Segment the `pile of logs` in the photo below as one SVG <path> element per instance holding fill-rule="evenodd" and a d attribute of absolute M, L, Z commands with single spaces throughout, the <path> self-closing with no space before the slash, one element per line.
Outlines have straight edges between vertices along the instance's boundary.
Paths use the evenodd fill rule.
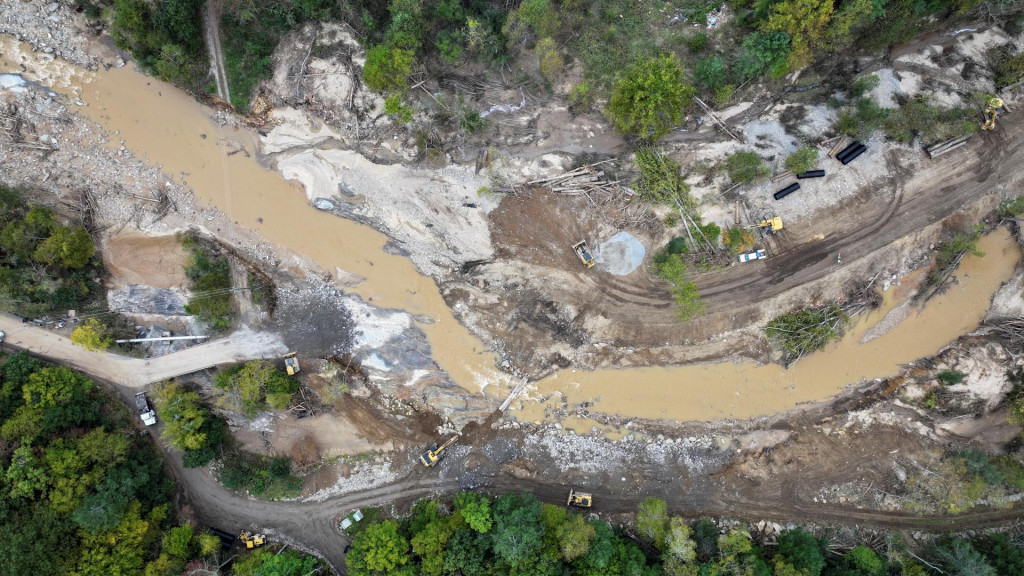
<path fill-rule="evenodd" d="M 570 195 L 585 195 L 589 197 L 589 193 L 593 192 L 614 193 L 621 192 L 629 196 L 637 194 L 632 189 L 619 185 L 619 181 L 610 181 L 605 178 L 605 173 L 596 166 L 612 161 L 610 159 L 581 167 L 556 176 L 531 181 L 526 184 L 547 187 L 553 192 Z"/>
<path fill-rule="evenodd" d="M 949 140 L 932 146 L 926 149 L 929 157 L 933 159 L 965 145 L 972 135 L 968 135 L 966 136 Z"/>

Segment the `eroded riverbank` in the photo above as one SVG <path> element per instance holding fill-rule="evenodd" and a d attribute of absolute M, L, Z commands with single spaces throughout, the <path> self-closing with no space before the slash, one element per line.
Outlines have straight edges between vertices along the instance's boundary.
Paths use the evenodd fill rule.
<path fill-rule="evenodd" d="M 245 243 L 251 231 L 273 243 L 312 260 L 317 266 L 307 267 L 301 261 L 280 263 L 281 268 L 301 275 L 321 267 L 335 279 L 354 274 L 366 279 L 349 290 L 378 306 L 405 310 L 417 317 L 431 344 L 431 355 L 454 381 L 469 391 L 499 398 L 506 392 L 504 386 L 487 386 L 508 381 L 495 368 L 496 356 L 452 316 L 431 278 L 421 275 L 407 258 L 385 252 L 386 237 L 371 228 L 315 210 L 309 205 L 306 192 L 257 163 L 257 140 L 248 129 L 214 122 L 215 113 L 176 89 L 126 67 L 91 73 L 63 64 L 59 75 L 38 74 L 37 80 L 71 92 L 84 103 L 83 112 L 113 135 L 110 146 L 123 146 L 194 190 L 197 199 L 222 211 L 228 218 L 209 222 L 209 231 L 230 243 Z M 1019 255 L 1009 240 L 990 235 L 983 249 L 990 255 L 976 262 L 968 258 L 960 275 L 965 280 L 887 335 L 862 346 L 856 344 L 871 318 L 830 351 L 803 359 L 794 369 L 728 363 L 678 367 L 563 373 L 537 383 L 537 394 L 551 406 L 563 404 L 556 392 L 565 393 L 569 406 L 593 401 L 589 410 L 629 417 L 675 420 L 709 420 L 755 416 L 788 410 L 803 403 L 827 398 L 852 383 L 893 373 L 898 365 L 929 354 L 974 327 L 999 283 L 1008 277 Z M 20 49 L 25 75 L 31 77 L 34 57 L 8 38 L 4 40 L 5 68 L 14 71 L 13 54 Z M 528 421 L 558 417 L 543 405 L 526 402 L 517 417 Z M 37 64 L 40 70 L 55 63 L 44 57 Z"/>

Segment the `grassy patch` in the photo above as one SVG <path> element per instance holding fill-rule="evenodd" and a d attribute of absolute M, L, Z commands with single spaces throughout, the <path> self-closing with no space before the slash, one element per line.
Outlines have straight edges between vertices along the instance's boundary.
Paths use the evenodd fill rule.
<path fill-rule="evenodd" d="M 189 254 L 189 259 L 185 266 L 185 272 L 191 283 L 192 296 L 185 308 L 187 313 L 195 316 L 213 330 L 220 333 L 231 327 L 235 312 L 232 299 L 230 266 L 226 258 L 216 245 L 193 234 L 181 236 L 182 245 Z"/>

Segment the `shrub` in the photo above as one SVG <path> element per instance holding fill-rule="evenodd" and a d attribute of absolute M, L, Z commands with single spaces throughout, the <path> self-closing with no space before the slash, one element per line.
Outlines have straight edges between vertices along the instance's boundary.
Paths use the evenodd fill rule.
<path fill-rule="evenodd" d="M 732 84 L 726 84 L 716 89 L 714 95 L 714 103 L 717 108 L 725 108 L 728 104 L 735 92 L 736 86 Z"/>
<path fill-rule="evenodd" d="M 728 251 L 733 254 L 738 254 L 750 251 L 754 246 L 756 242 L 756 238 L 750 230 L 744 228 L 735 227 L 727 229 L 723 238 L 723 242 Z"/>
<path fill-rule="evenodd" d="M 570 111 L 574 114 L 586 113 L 592 109 L 594 96 L 593 91 L 593 87 L 591 83 L 585 81 L 573 86 L 568 95 Z"/>
<path fill-rule="evenodd" d="M 708 38 L 706 34 L 702 33 L 698 33 L 685 39 L 685 44 L 689 52 L 696 54 L 702 52 L 707 49 L 708 43 Z"/>
<path fill-rule="evenodd" d="M 677 59 L 672 55 L 664 55 L 642 61 L 628 70 L 614 86 L 608 108 L 608 115 L 615 127 L 622 132 L 653 143 L 665 136 L 670 129 L 678 125 L 682 120 L 684 110 L 692 103 L 694 92 L 692 87 L 684 83 L 684 75 Z"/>
<path fill-rule="evenodd" d="M 954 385 L 962 383 L 966 376 L 965 374 L 955 370 L 945 370 L 937 374 L 937 379 L 947 385 Z"/>
<path fill-rule="evenodd" d="M 749 151 L 738 151 L 730 155 L 726 160 L 726 169 L 731 180 L 735 183 L 748 183 L 765 178 L 770 174 L 769 169 L 762 160 L 755 152 Z"/>
<path fill-rule="evenodd" d="M 379 45 L 372 48 L 367 54 L 367 58 L 363 68 L 363 77 L 366 84 L 370 89 L 379 92 L 400 92 L 405 90 L 408 84 L 408 78 L 411 73 L 414 59 L 414 51 L 405 49 L 395 48 L 384 45 Z"/>
<path fill-rule="evenodd" d="M 813 169 L 816 165 L 818 158 L 818 152 L 816 148 L 812 147 L 803 147 L 789 155 L 785 162 L 785 167 L 790 171 L 794 173 L 801 173 Z"/>
<path fill-rule="evenodd" d="M 780 31 L 771 31 L 767 32 L 756 32 L 745 37 L 742 43 L 739 56 L 736 64 L 738 72 L 745 81 L 768 74 L 774 77 L 780 77 L 788 71 L 787 59 L 791 48 L 790 38 L 787 33 Z"/>
<path fill-rule="evenodd" d="M 403 101 L 402 95 L 398 93 L 387 95 L 384 105 L 384 112 L 395 120 L 398 124 L 407 124 L 413 119 L 413 112 L 412 108 L 406 105 Z"/>
<path fill-rule="evenodd" d="M 876 74 L 872 74 L 856 79 L 851 85 L 849 92 L 850 97 L 856 99 L 873 90 L 880 85 L 880 77 Z"/>
<path fill-rule="evenodd" d="M 980 129 L 973 110 L 960 108 L 944 108 L 930 105 L 924 98 L 918 98 L 902 104 L 898 109 L 889 112 L 882 123 L 887 136 L 899 142 L 909 143 L 919 136 L 924 146 L 971 134 Z"/>
<path fill-rule="evenodd" d="M 995 86 L 997 90 L 1017 82 L 1024 79 L 1024 52 L 1014 56 L 1001 59 L 994 68 L 995 74 Z"/>
<path fill-rule="evenodd" d="M 696 84 L 708 91 L 713 92 L 725 84 L 727 72 L 725 62 L 720 58 L 716 56 L 711 56 L 698 60 L 694 67 L 694 77 Z"/>
<path fill-rule="evenodd" d="M 185 272 L 191 283 L 192 295 L 184 310 L 206 324 L 214 331 L 222 331 L 230 328 L 234 315 L 234 311 L 231 293 L 231 283 L 230 268 L 227 260 L 213 245 L 189 234 L 182 238 L 182 245 L 189 254 L 189 259 L 185 266 Z"/>
<path fill-rule="evenodd" d="M 873 132 L 881 127 L 888 116 L 890 110 L 882 108 L 869 98 L 859 98 L 852 107 L 847 107 L 840 111 L 836 127 L 840 132 L 864 140 L 869 139 Z"/>

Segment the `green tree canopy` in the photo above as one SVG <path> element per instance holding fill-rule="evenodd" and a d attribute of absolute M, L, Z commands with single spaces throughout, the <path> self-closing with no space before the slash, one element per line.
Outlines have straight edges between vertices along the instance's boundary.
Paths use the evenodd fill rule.
<path fill-rule="evenodd" d="M 114 344 L 114 339 L 108 328 L 96 318 L 89 318 L 74 330 L 71 335 L 71 339 L 72 343 L 81 346 L 87 350 L 99 352 L 105 352 L 110 346 Z"/>
<path fill-rule="evenodd" d="M 155 403 L 165 424 L 163 436 L 173 447 L 182 450 L 198 450 L 205 446 L 208 436 L 202 431 L 203 425 L 208 415 L 207 410 L 201 405 L 199 394 L 188 390 L 177 384 L 168 382 L 156 387 Z"/>
<path fill-rule="evenodd" d="M 537 557 L 542 543 L 543 530 L 540 521 L 541 504 L 531 494 L 520 493 L 503 495 L 496 501 L 493 510 L 495 523 L 492 533 L 494 553 L 515 568 L 525 566 Z"/>
<path fill-rule="evenodd" d="M 821 542 L 816 538 L 801 528 L 786 532 L 779 537 L 778 553 L 798 570 L 806 571 L 809 576 L 819 576 L 825 564 Z"/>
<path fill-rule="evenodd" d="M 414 61 L 414 51 L 400 48 L 393 48 L 386 45 L 379 45 L 372 48 L 367 54 L 367 59 L 363 69 L 363 77 L 366 84 L 371 90 L 384 93 L 389 92 L 401 92 L 405 90 L 408 84 L 408 78 L 412 71 L 412 65 Z"/>
<path fill-rule="evenodd" d="M 405 565 L 409 562 L 409 543 L 399 532 L 398 524 L 390 519 L 377 524 L 372 524 L 357 534 L 352 541 L 351 548 L 346 556 L 346 563 L 353 576 L 371 576 L 379 574 L 388 574 Z"/>
<path fill-rule="evenodd" d="M 667 505 L 663 500 L 652 498 L 647 498 L 639 504 L 637 515 L 637 532 L 643 539 L 659 548 L 664 546 L 668 524 Z"/>
<path fill-rule="evenodd" d="M 52 231 L 51 235 L 38 245 L 33 256 L 37 261 L 70 269 L 83 268 L 96 253 L 92 239 L 82 226 L 72 228 L 59 226 Z"/>
<path fill-rule="evenodd" d="M 657 141 L 682 122 L 684 110 L 693 102 L 694 88 L 686 84 L 683 72 L 675 55 L 666 54 L 642 61 L 626 71 L 623 77 L 614 85 L 607 112 L 614 126 L 622 132 L 650 142 Z"/>
<path fill-rule="evenodd" d="M 480 533 L 488 533 L 494 523 L 491 514 L 490 501 L 488 497 L 484 495 L 471 492 L 462 492 L 455 495 L 454 502 L 455 508 L 463 517 L 470 528 Z"/>

